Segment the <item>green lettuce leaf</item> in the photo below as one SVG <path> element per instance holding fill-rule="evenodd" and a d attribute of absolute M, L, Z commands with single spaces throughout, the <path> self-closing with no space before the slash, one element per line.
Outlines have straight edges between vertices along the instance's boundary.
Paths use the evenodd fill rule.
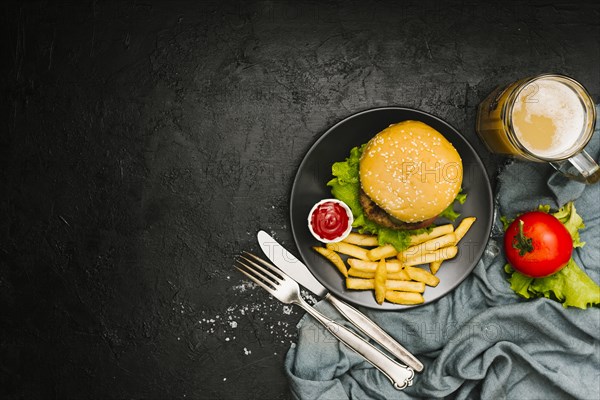
<path fill-rule="evenodd" d="M 515 219 L 510 219 L 505 216 L 501 216 L 500 219 L 503 225 L 503 230 L 506 231 L 510 225 L 514 220 Z"/>
<path fill-rule="evenodd" d="M 349 156 L 345 161 L 337 162 L 332 165 L 332 175 L 335 177 L 326 184 L 331 187 L 331 193 L 335 198 L 344 202 L 350 207 L 354 217 L 354 221 L 353 226 L 361 233 L 367 233 L 377 235 L 378 239 L 380 245 L 391 244 L 399 251 L 406 249 L 410 243 L 410 236 L 416 234 L 428 231 L 428 229 L 421 229 L 405 231 L 401 231 L 383 227 L 367 219 L 360 204 L 359 197 L 360 188 L 359 171 L 359 166 L 360 158 L 364 149 L 365 145 L 354 147 L 351 151 Z M 451 204 L 440 216 L 453 221 L 459 216 L 454 210 Z M 456 200 L 462 205 L 466 200 L 466 194 L 461 191 L 457 196 Z"/>
<path fill-rule="evenodd" d="M 465 193 L 463 193 L 462 188 L 461 188 L 455 199 L 456 202 L 457 200 L 460 204 L 464 204 L 466 202 L 467 198 L 467 194 Z"/>
<path fill-rule="evenodd" d="M 571 235 L 573 242 L 573 247 L 582 247 L 586 244 L 580 240 L 579 230 L 585 228 L 585 226 L 582 217 L 577 213 L 573 202 L 569 202 L 555 213 L 551 214 L 554 216 L 565 226 Z"/>
<path fill-rule="evenodd" d="M 571 259 L 565 267 L 553 275 L 542 278 L 533 278 L 526 276 L 515 270 L 507 263 L 505 267 L 505 272 L 510 275 L 509 280 L 511 289 L 521 296 L 527 299 L 541 297 L 549 298 L 562 303 L 564 307 L 575 307 L 583 309 L 600 304 L 600 287 Z M 585 243 L 580 240 L 579 229 L 584 228 L 583 220 L 576 210 L 573 202 L 569 202 L 555 213 L 551 213 L 564 224 L 571 235 L 574 247 L 582 247 Z M 543 212 L 550 213 L 550 205 L 539 205 L 538 210 Z M 512 220 L 501 217 L 506 229 Z"/>
<path fill-rule="evenodd" d="M 331 187 L 331 191 L 333 196 L 347 204 L 350 208 L 355 218 L 355 223 L 357 218 L 362 212 L 362 208 L 359 201 L 359 190 L 360 186 L 359 179 L 359 162 L 364 146 L 352 148 L 349 158 L 342 162 L 337 162 L 332 165 L 332 175 L 335 177 L 326 184 Z"/>
<path fill-rule="evenodd" d="M 546 213 L 550 213 L 551 209 L 550 205 L 539 205 L 538 207 L 538 211 L 544 212 Z"/>
<path fill-rule="evenodd" d="M 571 259 L 565 267 L 556 273 L 550 276 L 542 278 L 532 278 L 524 275 L 517 271 L 512 270 L 508 263 L 504 269 L 511 274 L 509 281 L 511 285 L 511 289 L 521 296 L 528 299 L 531 298 L 544 297 L 558 301 L 562 303 L 564 307 L 574 307 L 585 309 L 588 307 L 600 304 L 600 287 Z"/>
<path fill-rule="evenodd" d="M 451 203 L 446 209 L 442 211 L 439 215 L 440 218 L 445 218 L 451 221 L 454 221 L 461 215 L 455 211 L 454 208 L 454 203 Z"/>
<path fill-rule="evenodd" d="M 510 264 L 505 264 L 505 271 L 512 275 L 509 281 L 511 285 L 511 289 L 521 296 L 526 298 L 537 297 L 530 294 L 528 291 L 529 288 L 534 279 L 518 272 L 513 270 Z"/>

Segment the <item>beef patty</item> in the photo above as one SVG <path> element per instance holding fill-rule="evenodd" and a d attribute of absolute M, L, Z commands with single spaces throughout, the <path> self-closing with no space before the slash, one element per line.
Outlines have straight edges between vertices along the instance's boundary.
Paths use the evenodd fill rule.
<path fill-rule="evenodd" d="M 359 198 L 360 203 L 364 211 L 366 217 L 370 220 L 382 226 L 397 230 L 410 230 L 424 228 L 432 224 L 436 218 L 436 217 L 422 221 L 411 223 L 403 222 L 391 216 L 384 210 L 380 207 L 369 197 L 366 194 L 362 189 L 360 189 Z"/>

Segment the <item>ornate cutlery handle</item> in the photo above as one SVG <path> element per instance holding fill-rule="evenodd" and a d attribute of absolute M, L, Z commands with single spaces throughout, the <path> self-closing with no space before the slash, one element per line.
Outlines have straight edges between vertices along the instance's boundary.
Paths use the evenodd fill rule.
<path fill-rule="evenodd" d="M 418 372 L 423 371 L 423 364 L 414 356 L 374 322 L 355 308 L 349 305 L 330 294 L 327 294 L 325 299 L 337 309 L 345 318 L 351 322 L 366 335 L 377 342 L 404 363 Z"/>
<path fill-rule="evenodd" d="M 305 310 L 325 327 L 330 333 L 347 346 L 362 356 L 386 376 L 392 383 L 395 388 L 399 390 L 411 385 L 414 374 L 412 368 L 399 364 L 352 331 L 325 316 L 301 299 L 295 303 Z"/>

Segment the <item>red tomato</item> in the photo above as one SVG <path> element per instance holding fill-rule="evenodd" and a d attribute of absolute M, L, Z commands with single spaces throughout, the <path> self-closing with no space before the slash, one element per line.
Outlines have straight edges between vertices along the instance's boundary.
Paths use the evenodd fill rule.
<path fill-rule="evenodd" d="M 562 223 L 552 215 L 537 211 L 533 211 L 524 214 L 515 219 L 506 230 L 504 240 L 504 247 L 507 259 L 514 268 L 525 275 L 535 278 L 549 276 L 563 268 L 570 260 L 573 248 L 572 239 L 568 231 Z"/>

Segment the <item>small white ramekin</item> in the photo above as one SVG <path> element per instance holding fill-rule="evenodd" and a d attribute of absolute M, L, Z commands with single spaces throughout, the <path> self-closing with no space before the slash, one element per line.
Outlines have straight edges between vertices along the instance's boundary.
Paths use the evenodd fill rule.
<path fill-rule="evenodd" d="M 333 243 L 341 241 L 347 237 L 352 230 L 352 226 L 354 219 L 351 211 L 347 204 L 337 199 L 332 198 L 328 199 L 324 199 L 316 203 L 311 209 L 308 215 L 307 221 L 308 223 L 308 227 L 312 235 L 318 240 L 324 243 Z M 322 204 L 327 202 L 331 202 L 336 203 L 343 207 L 347 214 L 348 218 L 348 226 L 344 233 L 335 239 L 333 240 L 324 239 L 314 232 L 312 226 L 311 221 L 313 214 L 318 207 Z"/>

